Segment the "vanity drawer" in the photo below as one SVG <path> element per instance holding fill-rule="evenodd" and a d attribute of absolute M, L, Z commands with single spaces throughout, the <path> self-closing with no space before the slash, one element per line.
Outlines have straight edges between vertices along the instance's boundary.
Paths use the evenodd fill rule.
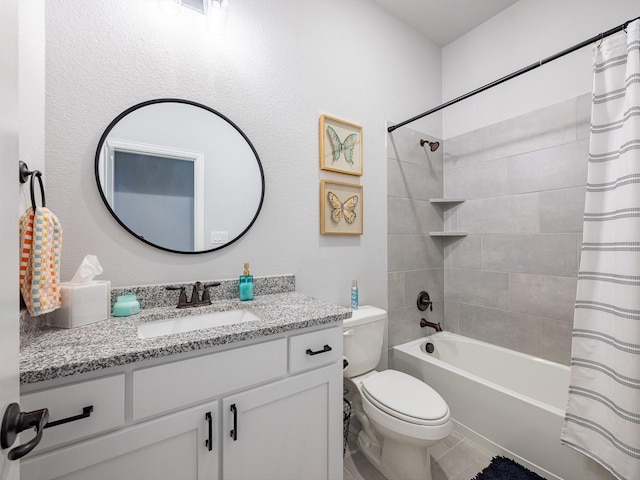
<path fill-rule="evenodd" d="M 124 424 L 125 412 L 125 378 L 124 373 L 108 377 L 26 394 L 20 398 L 20 406 L 23 411 L 31 411 L 47 407 L 49 411 L 49 424 L 65 419 L 81 416 L 84 408 L 88 416 L 46 428 L 41 441 L 34 451 L 38 451 L 99 433 Z M 90 412 L 87 407 L 93 407 Z"/>
<path fill-rule="evenodd" d="M 342 358 L 342 327 L 333 327 L 326 329 L 290 337 L 289 342 L 289 368 L 292 373 L 328 364 L 337 361 Z"/>
<path fill-rule="evenodd" d="M 287 357 L 286 338 L 276 340 L 234 349 L 138 370 L 133 372 L 133 419 L 136 420 L 171 410 L 181 408 L 243 388 L 286 375 L 287 371 Z"/>

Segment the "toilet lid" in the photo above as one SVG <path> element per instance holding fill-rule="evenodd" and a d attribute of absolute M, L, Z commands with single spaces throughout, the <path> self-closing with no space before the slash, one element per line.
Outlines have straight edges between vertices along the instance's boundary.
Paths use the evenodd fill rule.
<path fill-rule="evenodd" d="M 449 409 L 447 404 L 435 390 L 423 382 L 405 373 L 393 370 L 385 370 L 362 380 L 362 392 L 370 402 L 385 412 L 394 417 L 411 423 L 423 425 L 434 425 L 443 423 L 449 415 Z"/>

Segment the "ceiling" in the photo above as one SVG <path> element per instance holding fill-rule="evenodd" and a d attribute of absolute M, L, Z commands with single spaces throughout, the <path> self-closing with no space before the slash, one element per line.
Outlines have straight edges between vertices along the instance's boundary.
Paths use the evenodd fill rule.
<path fill-rule="evenodd" d="M 442 47 L 448 44 L 478 26 L 504 9 L 517 2 L 519 0 L 373 0 L 393 15 Z"/>

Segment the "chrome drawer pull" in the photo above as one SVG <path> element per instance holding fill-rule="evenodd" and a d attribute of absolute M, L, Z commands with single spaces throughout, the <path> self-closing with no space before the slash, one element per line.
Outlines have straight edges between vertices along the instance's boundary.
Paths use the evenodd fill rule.
<path fill-rule="evenodd" d="M 44 429 L 57 426 L 63 424 L 68 423 L 90 417 L 90 416 L 93 411 L 93 406 L 92 405 L 83 408 L 83 413 L 78 415 L 47 423 L 44 427 Z"/>
<path fill-rule="evenodd" d="M 306 354 L 312 356 L 323 353 L 332 351 L 332 348 L 328 345 L 324 345 L 323 349 L 321 350 L 315 351 L 315 352 L 310 349 L 308 349 L 306 350 Z"/>

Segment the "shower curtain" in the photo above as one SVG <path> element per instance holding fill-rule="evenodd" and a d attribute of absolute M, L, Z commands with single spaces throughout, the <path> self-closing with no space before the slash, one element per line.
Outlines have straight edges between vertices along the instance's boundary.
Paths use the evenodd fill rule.
<path fill-rule="evenodd" d="M 569 398 L 561 439 L 563 443 L 596 460 L 619 479 L 640 480 L 640 19 L 627 25 L 627 31 L 615 34 L 594 45 L 594 85 L 583 242 L 574 317 Z"/>

